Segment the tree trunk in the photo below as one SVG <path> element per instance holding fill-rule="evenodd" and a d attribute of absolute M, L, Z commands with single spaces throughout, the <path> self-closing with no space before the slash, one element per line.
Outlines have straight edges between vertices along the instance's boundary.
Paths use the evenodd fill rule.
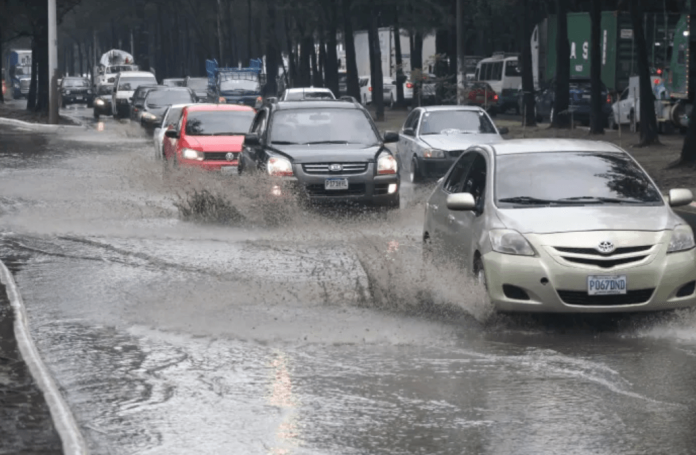
<path fill-rule="evenodd" d="M 328 23 L 327 38 L 326 60 L 325 65 L 325 80 L 327 87 L 333 91 L 336 96 L 339 96 L 338 64 L 337 45 L 338 17 L 337 4 L 337 0 L 328 0 L 325 2 L 327 15 L 329 19 Z"/>
<path fill-rule="evenodd" d="M 659 143 L 656 114 L 654 105 L 655 99 L 651 84 L 647 48 L 643 27 L 643 10 L 641 0 L 635 0 L 630 2 L 630 10 L 637 53 L 638 73 L 640 80 L 640 145 L 647 145 Z"/>
<path fill-rule="evenodd" d="M 276 7 L 272 1 L 267 1 L 268 28 L 268 32 L 266 36 L 266 75 L 267 81 L 264 90 L 264 96 L 269 97 L 274 97 L 278 95 L 277 77 L 279 72 L 279 55 L 276 31 Z"/>
<path fill-rule="evenodd" d="M 533 73 L 532 65 L 531 44 L 532 15 L 529 10 L 529 0 L 522 0 L 523 11 L 522 64 L 523 103 L 523 125 L 528 126 L 536 126 L 535 103 Z"/>
<path fill-rule="evenodd" d="M 37 96 L 38 80 L 38 60 L 39 62 L 38 54 L 39 54 L 37 41 L 36 34 L 33 35 L 31 48 L 32 50 L 32 71 L 30 83 L 30 89 L 27 96 L 27 102 L 26 109 L 29 111 L 33 111 L 36 105 Z"/>
<path fill-rule="evenodd" d="M 568 38 L 567 17 L 567 7 L 566 0 L 556 0 L 557 25 L 556 58 L 557 63 L 556 74 L 556 81 L 555 94 L 551 127 L 556 128 L 566 128 L 570 126 L 570 117 L 568 112 L 569 106 L 569 89 L 570 67 L 570 46 Z"/>
<path fill-rule="evenodd" d="M 605 101 L 602 92 L 601 69 L 601 18 L 602 0 L 592 0 L 590 16 L 591 18 L 591 38 L 590 50 L 591 66 L 590 70 L 591 80 L 591 106 L 590 129 L 590 134 L 604 134 L 604 127 L 605 119 L 602 111 L 602 107 Z"/>
<path fill-rule="evenodd" d="M 376 121 L 384 121 L 385 116 L 384 109 L 384 92 L 381 49 L 378 26 L 378 15 L 376 9 L 373 7 L 370 26 L 372 38 L 369 44 L 373 51 L 373 56 L 372 65 L 373 63 L 372 73 L 374 77 L 372 81 L 373 94 L 372 101 L 376 108 Z"/>
<path fill-rule="evenodd" d="M 360 93 L 359 80 L 357 72 L 356 50 L 355 49 L 353 28 L 351 12 L 351 6 L 352 0 L 342 0 L 343 15 L 344 21 L 344 35 L 346 54 L 347 76 L 347 85 L 348 95 L 353 97 L 358 101 L 360 98 Z"/>
<path fill-rule="evenodd" d="M 84 77 L 85 74 L 84 69 L 84 48 L 82 43 L 80 39 L 77 42 L 79 58 L 79 65 L 80 77 Z"/>
<path fill-rule="evenodd" d="M 398 6 L 394 6 L 394 23 L 393 27 L 395 48 L 395 60 L 396 66 L 395 71 L 397 102 L 398 106 L 403 106 L 404 102 L 404 86 L 405 78 L 403 70 L 403 61 L 401 45 L 401 35 L 399 19 L 399 10 Z"/>
<path fill-rule="evenodd" d="M 4 58 L 0 53 L 0 80 L 5 80 L 5 79 L 3 71 L 3 62 Z M 4 103 L 5 101 L 4 93 L 3 95 L 1 88 L 0 91 L 0 103 Z M 3 35 L 2 34 L 2 21 L 0 21 L 0 40 Z M 6 86 L 7 91 L 10 92 L 12 89 L 12 85 L 10 82 L 9 86 Z"/>
<path fill-rule="evenodd" d="M 38 56 L 37 73 L 37 85 L 36 104 L 34 108 L 34 112 L 39 112 L 48 115 L 49 103 L 48 54 L 48 19 L 46 15 L 45 21 L 39 29 L 39 33 L 33 38 L 37 41 Z M 33 62 L 36 54 L 32 54 L 32 60 Z"/>
<path fill-rule="evenodd" d="M 319 76 L 321 80 L 321 86 L 324 87 L 326 86 L 326 50 L 325 37 L 323 32 L 320 37 L 319 50 L 319 60 L 318 64 L 319 68 Z"/>
<path fill-rule="evenodd" d="M 238 51 L 237 44 L 236 28 L 234 25 L 234 17 L 233 12 L 234 4 L 230 1 L 226 8 L 227 14 L 227 28 L 229 31 L 229 43 L 228 50 L 229 48 L 228 58 L 232 67 L 236 67 L 238 64 Z"/>
<path fill-rule="evenodd" d="M 455 16 L 456 18 L 456 54 L 457 68 L 455 81 L 456 85 L 456 94 L 457 104 L 465 104 L 464 96 L 464 92 L 466 77 L 466 52 L 465 48 L 466 44 L 466 37 L 465 4 L 464 0 L 457 0 Z"/>
<path fill-rule="evenodd" d="M 313 44 L 313 40 L 311 36 L 306 36 L 302 38 L 300 45 L 299 72 L 298 70 L 299 87 L 307 87 L 311 85 L 311 76 L 310 63 Z"/>
<path fill-rule="evenodd" d="M 310 48 L 310 52 L 311 72 L 312 72 L 311 79 L 311 86 L 318 87 L 322 85 L 320 81 L 321 77 L 319 73 L 318 61 L 317 58 L 316 46 L 313 38 L 311 44 Z"/>
<path fill-rule="evenodd" d="M 696 33 L 690 29 L 689 52 L 690 57 L 689 62 L 689 76 L 688 80 L 690 85 L 688 88 L 689 100 L 692 107 L 687 133 L 684 142 L 680 158 L 680 163 L 687 163 L 691 164 L 696 163 L 696 109 L 693 107 L 696 102 Z M 696 0 L 691 0 L 689 24 L 696 24 Z"/>
<path fill-rule="evenodd" d="M 247 0 L 247 10 L 248 14 L 247 21 L 247 41 L 248 39 L 247 46 L 247 52 L 248 50 L 247 60 L 246 64 L 248 64 L 253 55 L 252 46 L 252 30 L 253 26 L 252 7 L 252 0 Z"/>
<path fill-rule="evenodd" d="M 413 91 L 412 106 L 417 107 L 421 105 L 421 90 L 423 79 L 423 61 L 422 57 L 423 37 L 421 32 L 416 32 L 412 35 L 411 62 L 411 66 L 412 70 L 411 79 L 413 86 Z"/>

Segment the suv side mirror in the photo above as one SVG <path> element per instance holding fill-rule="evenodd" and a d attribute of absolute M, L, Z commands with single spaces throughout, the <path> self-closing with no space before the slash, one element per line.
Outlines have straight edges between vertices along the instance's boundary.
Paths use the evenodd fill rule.
<path fill-rule="evenodd" d="M 383 141 L 386 145 L 386 143 L 395 143 L 399 141 L 399 137 L 398 133 L 391 131 L 385 131 Z"/>
<path fill-rule="evenodd" d="M 404 135 L 414 137 L 415 135 L 415 130 L 412 128 L 404 128 L 403 133 Z"/>
<path fill-rule="evenodd" d="M 180 137 L 179 131 L 172 129 L 165 131 L 165 136 L 168 138 L 175 139 L 179 139 Z"/>
<path fill-rule="evenodd" d="M 244 145 L 247 146 L 256 146 L 260 145 L 260 140 L 259 135 L 255 133 L 245 134 Z"/>
<path fill-rule="evenodd" d="M 505 135 L 509 133 L 509 128 L 507 127 L 503 127 L 498 129 L 500 135 Z"/>

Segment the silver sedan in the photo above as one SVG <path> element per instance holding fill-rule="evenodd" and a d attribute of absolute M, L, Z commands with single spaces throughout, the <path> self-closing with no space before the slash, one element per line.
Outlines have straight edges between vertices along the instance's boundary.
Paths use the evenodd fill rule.
<path fill-rule="evenodd" d="M 162 117 L 162 123 L 154 130 L 153 137 L 155 152 L 155 159 L 164 159 L 164 140 L 166 131 L 170 129 L 176 129 L 182 114 L 183 108 L 191 104 L 179 104 L 170 106 L 165 112 Z"/>
<path fill-rule="evenodd" d="M 615 145 L 601 142 L 570 140 L 513 140 L 495 144 L 475 146 L 467 150 L 435 188 L 427 203 L 424 230 L 424 256 L 453 262 L 471 271 L 486 288 L 491 302 L 498 310 L 529 312 L 619 312 L 652 311 L 696 306 L 696 256 L 692 229 L 670 208 L 692 203 L 690 190 L 676 189 L 663 196 L 650 178 L 631 156 Z"/>
<path fill-rule="evenodd" d="M 410 113 L 401 129 L 397 146 L 397 156 L 403 169 L 407 171 L 411 182 L 415 183 L 427 178 L 441 178 L 463 151 L 472 145 L 492 143 L 503 141 L 501 134 L 507 133 L 507 128 L 498 129 L 484 110 L 474 106 L 435 106 L 416 108 Z"/>

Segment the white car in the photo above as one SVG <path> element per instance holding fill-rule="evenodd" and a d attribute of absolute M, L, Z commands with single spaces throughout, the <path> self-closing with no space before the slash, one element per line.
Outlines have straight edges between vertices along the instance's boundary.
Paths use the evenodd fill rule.
<path fill-rule="evenodd" d="M 620 125 L 629 125 L 635 120 L 638 124 L 640 121 L 640 89 L 639 84 L 640 80 L 638 76 L 634 76 L 629 79 L 629 85 L 622 93 L 619 100 L 612 105 L 612 112 L 608 119 L 610 128 L 615 129 Z M 661 112 L 663 105 L 661 101 L 667 98 L 667 93 L 662 79 L 658 74 L 651 76 L 651 85 L 656 98 L 655 105 L 658 122 L 663 116 Z"/>
<path fill-rule="evenodd" d="M 180 119 L 183 111 L 183 108 L 191 104 L 179 104 L 168 107 L 162 117 L 162 122 L 154 131 L 153 138 L 155 150 L 155 159 L 164 159 L 164 150 L 163 150 L 166 131 L 177 128 Z"/>
<path fill-rule="evenodd" d="M 112 115 L 117 119 L 130 117 L 130 103 L 136 89 L 142 85 L 157 85 L 157 81 L 154 75 L 150 72 L 136 71 L 130 71 L 117 74 L 114 84 L 112 99 Z"/>
<path fill-rule="evenodd" d="M 386 76 L 383 80 L 383 96 L 384 104 L 389 107 L 393 107 L 396 102 L 397 97 L 396 90 L 395 79 Z M 366 80 L 367 94 L 366 98 L 367 103 L 362 104 L 368 104 L 373 102 L 373 88 L 370 76 L 365 76 Z M 362 93 L 362 87 L 361 89 L 361 95 Z"/>
<path fill-rule="evenodd" d="M 671 209 L 690 204 L 693 196 L 689 189 L 672 189 L 665 198 L 647 174 L 629 154 L 614 144 L 595 141 L 551 139 L 528 139 L 473 146 L 465 151 L 435 188 L 427 202 L 423 238 L 425 259 L 444 258 L 469 270 L 485 288 L 494 307 L 500 311 L 563 313 L 606 313 L 666 310 L 696 306 L 696 252 L 692 228 Z"/>
<path fill-rule="evenodd" d="M 335 96 L 331 90 L 327 88 L 311 87 L 306 88 L 290 88 L 285 90 L 281 96 L 280 101 L 305 101 L 328 100 L 336 100 Z"/>

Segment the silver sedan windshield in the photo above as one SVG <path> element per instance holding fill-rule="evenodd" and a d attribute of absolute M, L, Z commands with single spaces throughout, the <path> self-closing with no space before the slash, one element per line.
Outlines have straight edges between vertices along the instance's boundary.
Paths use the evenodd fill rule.
<path fill-rule="evenodd" d="M 426 112 L 424 115 L 420 133 L 421 135 L 440 134 L 496 134 L 497 132 L 492 123 L 486 114 L 480 111 L 472 110 L 442 110 L 444 111 Z"/>

